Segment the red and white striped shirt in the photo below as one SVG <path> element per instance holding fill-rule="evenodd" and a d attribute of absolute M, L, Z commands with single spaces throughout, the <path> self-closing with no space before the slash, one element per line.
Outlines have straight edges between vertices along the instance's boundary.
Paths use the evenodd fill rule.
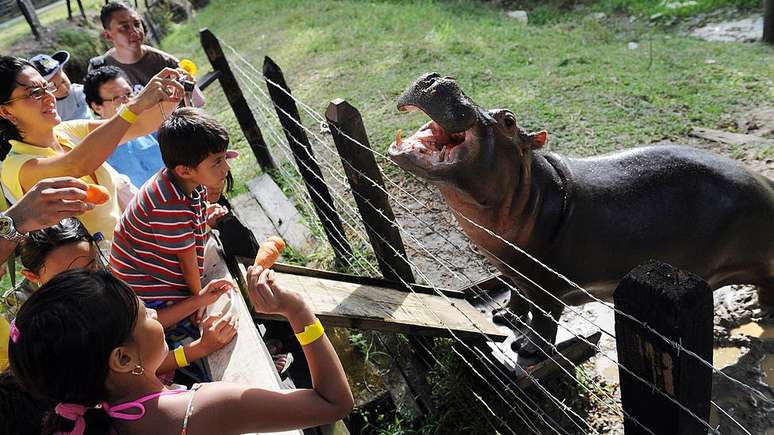
<path fill-rule="evenodd" d="M 116 228 L 110 256 L 110 266 L 114 274 L 126 282 L 141 299 L 148 301 L 173 301 L 192 296 L 184 279 L 178 256 L 180 252 L 195 246 L 200 277 L 203 272 L 204 262 L 204 248 L 207 240 L 206 221 L 205 187 L 199 186 L 188 196 L 174 183 L 167 168 L 163 168 L 144 184 L 124 212 Z"/>

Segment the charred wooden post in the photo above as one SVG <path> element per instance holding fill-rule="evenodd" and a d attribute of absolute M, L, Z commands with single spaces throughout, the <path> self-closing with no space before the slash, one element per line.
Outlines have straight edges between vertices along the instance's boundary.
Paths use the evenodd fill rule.
<path fill-rule="evenodd" d="M 17 4 L 19 7 L 32 32 L 35 39 L 40 41 L 41 37 L 41 33 L 40 32 L 42 27 L 40 23 L 34 6 L 30 0 L 17 0 Z"/>
<path fill-rule="evenodd" d="M 615 326 L 619 364 L 638 376 L 642 381 L 625 370 L 619 370 L 623 409 L 628 415 L 624 420 L 626 435 L 653 433 L 662 434 L 707 434 L 710 409 L 713 337 L 713 302 L 712 291 L 706 282 L 694 275 L 657 261 L 651 261 L 634 269 L 620 283 L 614 293 L 615 308 L 626 315 L 615 313 Z M 677 347 L 660 337 L 657 333 L 680 345 Z M 674 402 L 680 403 L 696 417 L 691 415 Z M 702 361 L 684 351 L 694 352 Z"/>
<path fill-rule="evenodd" d="M 415 279 L 407 259 L 404 246 L 399 232 L 395 224 L 395 217 L 385 192 L 383 178 L 370 147 L 361 115 L 358 110 L 344 100 L 336 99 L 330 103 L 326 111 L 326 118 L 356 202 L 382 273 L 385 279 L 398 282 L 413 283 Z"/>
<path fill-rule="evenodd" d="M 763 33 L 762 37 L 762 41 L 768 43 L 774 44 L 774 0 L 765 0 L 764 11 Z"/>
<path fill-rule="evenodd" d="M 337 212 L 332 198 L 303 127 L 297 107 L 280 67 L 269 57 L 264 57 L 263 72 L 267 87 L 278 117 L 284 131 L 298 168 L 302 176 L 328 240 L 335 252 L 336 260 L 339 265 L 346 264 L 346 259 L 352 257 L 352 250 L 346 238 L 341 219 Z"/>
<path fill-rule="evenodd" d="M 271 171 L 277 168 L 251 110 L 246 101 L 237 81 L 232 72 L 216 36 L 206 28 L 202 28 L 200 32 L 200 40 L 203 48 L 214 70 L 220 73 L 218 79 L 243 133 L 263 171 Z"/>
<path fill-rule="evenodd" d="M 326 118 L 359 210 L 375 253 L 381 272 L 385 279 L 399 283 L 403 290 L 412 291 L 411 284 L 415 279 L 407 258 L 401 236 L 395 224 L 395 219 L 385 189 L 382 175 L 371 150 L 360 112 L 344 100 L 336 99 L 330 103 L 326 111 Z M 382 377 L 401 413 L 411 420 L 435 411 L 431 388 L 427 381 L 427 371 L 430 364 L 433 341 L 423 337 L 408 337 L 408 344 L 393 334 L 376 333 L 376 337 L 393 358 L 393 362 L 388 373 Z"/>
<path fill-rule="evenodd" d="M 82 0 L 77 0 L 77 4 L 79 8 L 80 13 L 82 17 L 82 18 L 86 19 L 86 15 L 83 7 Z M 68 15 L 70 15 L 70 4 L 68 0 Z"/>

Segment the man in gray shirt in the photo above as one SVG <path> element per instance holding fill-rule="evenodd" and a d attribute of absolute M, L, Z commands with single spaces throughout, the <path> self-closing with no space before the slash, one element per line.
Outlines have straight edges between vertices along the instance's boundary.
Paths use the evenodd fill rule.
<path fill-rule="evenodd" d="M 82 84 L 73 84 L 63 69 L 70 57 L 69 53 L 65 51 L 59 51 L 50 56 L 45 54 L 38 54 L 29 60 L 45 80 L 56 86 L 54 93 L 57 111 L 62 121 L 78 119 L 86 119 L 90 118 L 89 108 L 86 103 Z"/>

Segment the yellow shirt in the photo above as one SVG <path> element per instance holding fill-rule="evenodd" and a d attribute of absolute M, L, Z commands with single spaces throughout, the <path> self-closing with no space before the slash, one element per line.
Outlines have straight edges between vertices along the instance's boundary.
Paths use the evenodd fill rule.
<path fill-rule="evenodd" d="M 0 372 L 6 369 L 9 363 L 8 358 L 8 347 L 10 335 L 10 329 L 9 324 L 6 319 L 2 316 L 0 316 Z"/>
<path fill-rule="evenodd" d="M 99 184 L 108 189 L 111 199 L 78 217 L 91 234 L 101 232 L 106 240 L 112 241 L 115 227 L 121 215 L 117 198 L 117 182 L 119 175 L 109 164 L 103 163 L 94 173 L 96 180 L 90 175 L 80 178 L 85 182 L 93 184 Z M 2 164 L 1 178 L 3 187 L 15 203 L 24 193 L 19 181 L 20 168 L 28 161 L 37 158 L 55 157 L 60 154 L 52 148 L 35 146 L 20 141 L 10 140 L 11 150 Z M 79 145 L 81 141 L 89 132 L 88 124 L 90 120 L 77 120 L 59 123 L 54 129 L 54 133 L 61 146 L 71 149 Z"/>

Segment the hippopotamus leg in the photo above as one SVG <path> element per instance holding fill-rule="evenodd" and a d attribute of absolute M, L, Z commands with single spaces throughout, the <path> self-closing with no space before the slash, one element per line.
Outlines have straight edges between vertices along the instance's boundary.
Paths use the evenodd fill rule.
<path fill-rule="evenodd" d="M 525 367 L 533 365 L 549 357 L 553 353 L 552 348 L 556 339 L 559 320 L 563 311 L 564 305 L 547 295 L 541 290 L 526 290 L 526 297 L 535 304 L 530 307 L 531 319 L 527 327 L 520 328 L 524 335 L 512 343 L 512 350 L 518 353 L 518 364 Z"/>
<path fill-rule="evenodd" d="M 514 288 L 511 288 L 510 297 L 507 306 L 494 310 L 492 320 L 495 323 L 501 324 L 513 328 L 518 328 L 524 323 L 529 321 L 528 315 L 530 310 L 529 302 L 524 297 L 521 292 Z"/>

